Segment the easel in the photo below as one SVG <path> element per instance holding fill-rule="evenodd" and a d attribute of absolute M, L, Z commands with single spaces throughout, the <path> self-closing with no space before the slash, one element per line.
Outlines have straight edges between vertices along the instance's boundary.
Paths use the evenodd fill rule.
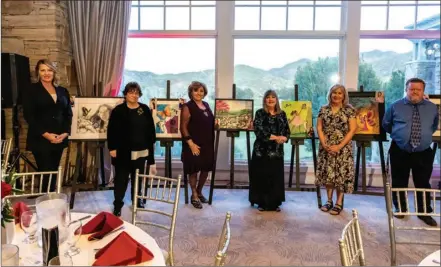
<path fill-rule="evenodd" d="M 316 166 L 317 160 L 315 138 L 315 134 L 313 133 L 312 137 L 307 136 L 301 137 L 290 137 L 292 147 L 290 161 L 289 184 L 288 182 L 289 191 L 305 191 L 312 192 L 317 191 L 317 200 L 319 209 L 322 205 L 321 200 L 321 193 L 319 185 L 314 188 L 304 188 L 300 187 L 300 145 L 304 145 L 304 139 L 310 139 L 312 144 L 313 161 L 314 169 L 314 174 L 316 171 Z M 295 162 L 296 170 L 295 174 L 296 182 L 296 187 L 292 188 L 293 173 L 294 161 L 295 157 Z M 298 86 L 296 83 L 294 86 L 294 100 L 298 102 Z"/>
<path fill-rule="evenodd" d="M 354 136 L 353 140 L 356 141 L 357 151 L 355 167 L 354 193 L 357 193 L 367 195 L 372 195 L 383 196 L 385 192 L 368 192 L 366 186 L 367 179 L 366 162 L 366 148 L 371 147 L 371 142 L 378 141 L 379 145 L 380 162 L 383 180 L 383 187 L 386 183 L 385 179 L 386 175 L 386 169 L 384 155 L 383 145 L 383 141 L 381 137 L 376 138 L 371 136 L 363 136 Z M 358 190 L 358 184 L 360 169 L 360 160 L 362 165 L 361 167 L 362 171 L 362 190 L 360 193 Z M 358 92 L 364 92 L 364 88 L 362 84 Z"/>
<path fill-rule="evenodd" d="M 433 161 L 435 160 L 437 149 L 441 151 L 441 141 L 438 140 L 433 142 L 434 143 L 433 150 Z M 438 189 L 441 189 L 441 179 L 438 183 Z M 437 196 L 436 199 L 436 200 L 440 200 L 441 198 L 441 196 Z"/>
<path fill-rule="evenodd" d="M 77 144 L 77 151 L 75 163 L 75 170 L 73 175 L 71 192 L 70 203 L 70 209 L 73 209 L 74 205 L 75 197 L 76 192 L 80 190 L 88 190 L 93 189 L 97 190 L 100 188 L 98 176 L 98 172 L 100 172 L 102 181 L 101 182 L 101 187 L 104 188 L 106 187 L 105 179 L 104 162 L 104 149 L 106 140 L 83 140 L 85 139 L 78 140 L 74 140 L 70 139 L 69 142 Z M 96 144 L 96 152 L 95 161 L 97 157 L 100 161 L 99 168 L 95 168 L 94 173 L 93 173 L 96 178 L 96 184 L 89 184 L 85 183 L 87 178 L 88 148 L 90 144 Z M 94 84 L 93 91 L 95 96 L 101 95 L 103 90 L 103 83 L 99 81 L 98 88 Z M 65 175 L 69 163 L 70 155 L 69 157 L 70 152 L 69 145 L 68 147 L 67 156 L 65 166 Z M 86 154 L 83 160 L 82 154 L 83 144 L 85 149 Z M 91 164 L 91 168 L 94 166 Z"/>
<path fill-rule="evenodd" d="M 226 136 L 231 138 L 230 145 L 230 184 L 229 188 L 231 189 L 235 188 L 234 183 L 234 171 L 235 167 L 234 166 L 235 138 L 239 136 L 241 131 L 237 130 L 223 130 L 221 131 L 226 131 Z M 220 132 L 221 130 L 216 129 L 215 141 L 214 154 L 214 161 L 212 174 L 210 186 L 209 203 L 211 206 L 213 196 L 215 176 L 216 170 L 216 164 L 218 152 L 219 138 Z M 250 164 L 251 156 L 250 141 L 250 137 L 249 130 L 246 130 L 247 153 L 248 167 L 248 174 L 250 174 Z M 233 84 L 232 91 L 233 94 L 232 99 L 236 99 L 236 84 Z M 187 204 L 187 198 L 186 201 Z"/>

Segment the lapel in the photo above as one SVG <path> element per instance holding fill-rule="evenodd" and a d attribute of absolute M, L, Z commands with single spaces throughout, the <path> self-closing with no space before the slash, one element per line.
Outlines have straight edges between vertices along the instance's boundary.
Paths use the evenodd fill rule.
<path fill-rule="evenodd" d="M 58 87 L 55 87 L 55 91 L 57 96 L 57 102 L 54 102 L 54 100 L 51 95 L 45 88 L 40 81 L 38 82 L 41 93 L 43 95 L 45 95 L 46 101 L 48 103 L 53 104 L 51 105 L 56 105 L 59 101 L 60 95 Z"/>

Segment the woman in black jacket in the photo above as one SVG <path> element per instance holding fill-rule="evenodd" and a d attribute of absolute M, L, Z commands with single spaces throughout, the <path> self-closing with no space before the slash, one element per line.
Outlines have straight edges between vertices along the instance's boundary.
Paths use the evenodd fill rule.
<path fill-rule="evenodd" d="M 114 190 L 114 209 L 113 213 L 117 216 L 121 216 L 121 209 L 124 204 L 123 200 L 127 189 L 129 174 L 131 178 L 131 192 L 132 202 L 134 199 L 134 183 L 137 168 L 141 174 L 145 173 L 155 175 L 156 173 L 156 167 L 154 159 L 154 145 L 156 141 L 156 133 L 151 111 L 147 105 L 138 102 L 139 98 L 142 94 L 139 84 L 135 82 L 130 82 L 125 87 L 123 93 L 125 97 L 125 102 L 115 107 L 111 113 L 109 120 L 107 136 L 108 146 L 112 159 L 112 163 L 115 167 Z M 143 208 L 145 203 L 138 200 L 138 207 Z M 146 171 L 144 168 L 146 159 L 148 163 Z M 138 194 L 142 191 L 140 187 Z"/>
<path fill-rule="evenodd" d="M 27 150 L 31 151 L 35 159 L 39 171 L 55 171 L 58 169 L 64 148 L 68 146 L 68 136 L 71 130 L 72 112 L 69 93 L 66 88 L 56 85 L 56 69 L 50 61 L 43 59 L 37 62 L 35 70 L 38 82 L 33 84 L 23 95 L 23 107 L 24 117 L 29 126 L 27 137 Z M 49 177 L 44 176 L 42 190 L 47 191 L 48 187 Z M 50 191 L 55 191 L 56 179 L 51 179 Z"/>

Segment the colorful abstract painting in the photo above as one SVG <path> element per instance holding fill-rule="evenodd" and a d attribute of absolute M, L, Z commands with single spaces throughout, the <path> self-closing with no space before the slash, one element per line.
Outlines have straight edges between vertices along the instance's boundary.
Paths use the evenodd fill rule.
<path fill-rule="evenodd" d="M 71 99 L 74 101 L 72 108 L 73 113 L 71 134 L 69 137 L 70 140 L 107 140 L 107 131 L 110 114 L 115 106 L 122 103 L 125 99 L 118 97 L 75 97 Z"/>
<path fill-rule="evenodd" d="M 429 100 L 433 103 L 437 105 L 437 109 L 439 114 L 439 121 L 437 130 L 434 132 L 433 137 L 440 137 L 441 135 L 441 97 L 438 95 L 429 95 Z M 439 141 L 439 138 L 438 139 Z"/>
<path fill-rule="evenodd" d="M 150 106 L 155 126 L 157 138 L 181 138 L 181 133 L 179 128 L 181 111 L 180 106 L 180 99 L 152 99 L 150 102 Z"/>
<path fill-rule="evenodd" d="M 282 101 L 282 109 L 286 114 L 288 121 L 291 133 L 291 137 L 307 137 L 310 128 L 313 127 L 312 122 L 312 103 L 309 101 Z"/>
<path fill-rule="evenodd" d="M 230 130 L 234 131 L 241 130 L 247 130 L 249 127 L 253 119 L 253 100 L 246 100 L 224 99 L 215 99 L 215 118 L 220 130 Z"/>
<path fill-rule="evenodd" d="M 356 111 L 356 115 L 357 129 L 356 134 L 372 135 L 376 135 L 380 134 L 381 121 L 380 120 L 378 108 L 378 102 L 375 101 L 375 98 L 357 97 L 351 97 L 350 100 L 350 104 L 354 107 Z"/>

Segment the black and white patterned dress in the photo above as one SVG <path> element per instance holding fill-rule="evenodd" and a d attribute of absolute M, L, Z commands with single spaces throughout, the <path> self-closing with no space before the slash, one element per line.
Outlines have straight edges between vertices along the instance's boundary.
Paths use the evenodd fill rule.
<path fill-rule="evenodd" d="M 354 189 L 354 164 L 351 141 L 341 149 L 337 155 L 333 155 L 327 152 L 320 143 L 318 158 L 316 179 L 315 184 L 318 185 L 323 186 L 327 184 L 332 184 L 337 189 L 341 190 L 346 193 L 352 193 Z M 334 115 L 330 106 L 323 106 L 319 112 L 318 118 L 322 118 L 322 128 L 328 145 L 338 145 L 345 137 L 349 131 L 349 119 L 355 118 L 355 110 L 350 106 L 343 107 Z"/>

